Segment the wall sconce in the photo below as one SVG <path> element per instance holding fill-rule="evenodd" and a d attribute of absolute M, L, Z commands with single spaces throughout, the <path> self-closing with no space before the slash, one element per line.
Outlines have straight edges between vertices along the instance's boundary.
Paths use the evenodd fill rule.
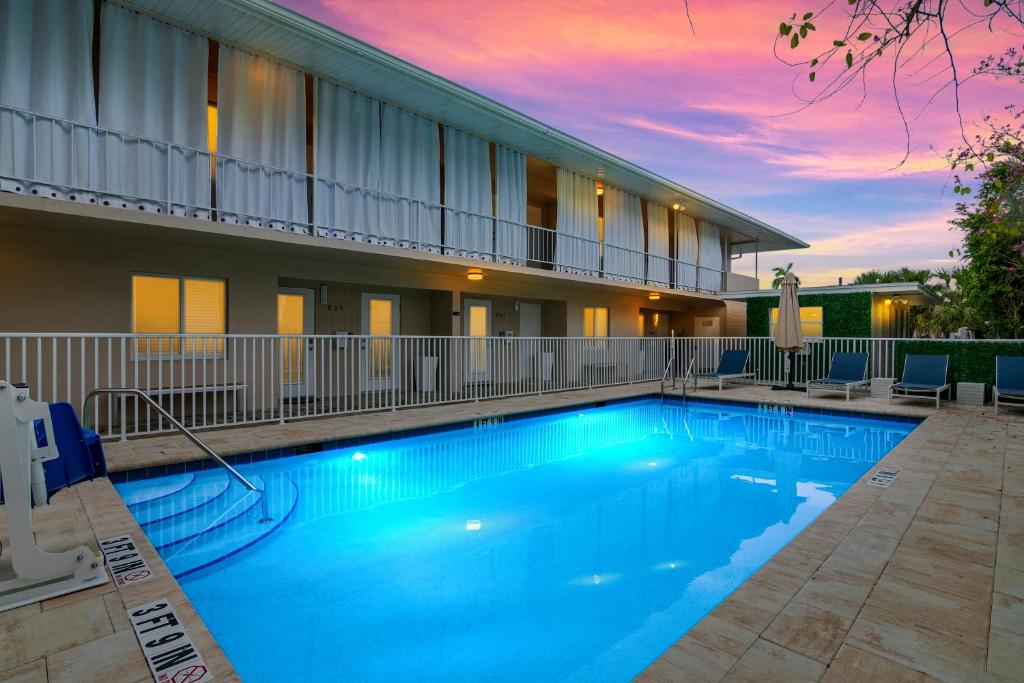
<path fill-rule="evenodd" d="M 656 301 L 661 299 L 661 294 L 657 292 L 650 292 L 648 295 L 648 299 L 652 301 Z"/>
<path fill-rule="evenodd" d="M 484 275 L 483 271 L 479 268 L 469 268 L 466 275 L 468 280 L 473 281 L 479 281 L 484 279 Z"/>
<path fill-rule="evenodd" d="M 328 303 L 328 284 L 319 284 L 319 303 L 323 305 Z"/>
<path fill-rule="evenodd" d="M 518 300 L 514 300 L 513 303 L 513 308 L 514 312 L 518 314 L 520 309 L 520 301 Z"/>
<path fill-rule="evenodd" d="M 604 185 L 603 182 L 598 181 L 596 184 L 596 192 L 597 196 L 603 196 L 605 191 Z"/>
<path fill-rule="evenodd" d="M 892 299 L 891 299 L 888 298 L 884 300 L 884 304 L 887 306 L 893 305 L 891 304 L 893 303 Z"/>
<path fill-rule="evenodd" d="M 674 203 L 671 208 L 675 211 L 685 211 L 685 207 L 679 203 Z"/>

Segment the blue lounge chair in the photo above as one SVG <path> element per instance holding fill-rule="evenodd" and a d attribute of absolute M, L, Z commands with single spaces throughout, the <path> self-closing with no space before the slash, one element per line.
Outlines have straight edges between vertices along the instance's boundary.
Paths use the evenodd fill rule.
<path fill-rule="evenodd" d="M 810 396 L 811 390 L 832 391 L 845 392 L 846 401 L 849 401 L 851 388 L 865 385 L 869 383 L 867 377 L 869 354 L 865 352 L 835 352 L 832 357 L 828 377 L 808 381 L 806 387 L 807 396 Z"/>
<path fill-rule="evenodd" d="M 993 391 L 994 411 L 998 414 L 1000 402 L 1009 407 L 1024 407 L 1024 356 L 996 356 L 996 379 Z"/>
<path fill-rule="evenodd" d="M 731 380 L 743 378 L 754 378 L 754 372 L 744 372 L 750 354 L 749 350 L 733 350 L 724 350 L 721 355 L 716 370 L 710 373 L 696 373 L 695 378 L 695 389 L 696 387 L 696 379 L 703 378 L 717 379 L 719 392 L 722 390 L 724 382 Z"/>
<path fill-rule="evenodd" d="M 941 393 L 949 391 L 951 386 L 947 381 L 949 355 L 916 355 L 908 354 L 906 357 L 902 381 L 891 385 L 888 397 L 890 404 L 893 396 L 899 396 L 905 398 L 923 398 L 930 399 L 934 396 L 936 407 L 940 406 Z"/>

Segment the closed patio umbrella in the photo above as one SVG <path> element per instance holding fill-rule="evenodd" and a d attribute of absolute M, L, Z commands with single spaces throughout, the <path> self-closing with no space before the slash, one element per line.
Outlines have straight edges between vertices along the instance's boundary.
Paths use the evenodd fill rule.
<path fill-rule="evenodd" d="M 778 317 L 774 331 L 774 341 L 777 347 L 781 351 L 789 353 L 789 374 L 787 384 L 783 387 L 772 387 L 778 389 L 796 390 L 793 380 L 795 372 L 795 352 L 802 350 L 804 345 L 801 326 L 797 279 L 794 273 L 790 272 L 785 275 L 780 291 Z"/>

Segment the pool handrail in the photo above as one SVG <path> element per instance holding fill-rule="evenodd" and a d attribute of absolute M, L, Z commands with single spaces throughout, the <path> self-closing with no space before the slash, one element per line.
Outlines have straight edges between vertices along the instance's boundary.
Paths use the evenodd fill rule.
<path fill-rule="evenodd" d="M 133 396 L 144 401 L 190 441 L 225 470 L 248 490 L 259 494 L 261 498 L 262 512 L 261 522 L 271 521 L 267 510 L 266 491 L 258 488 L 236 469 L 226 461 L 202 440 L 175 418 L 150 396 L 140 389 L 121 387 L 105 387 L 91 390 L 83 400 L 82 415 L 82 424 L 88 424 L 89 416 L 88 410 L 91 400 L 98 395 Z"/>

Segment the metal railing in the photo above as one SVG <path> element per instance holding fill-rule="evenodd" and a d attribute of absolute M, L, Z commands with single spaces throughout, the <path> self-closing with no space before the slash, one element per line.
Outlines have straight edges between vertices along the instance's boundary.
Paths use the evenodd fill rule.
<path fill-rule="evenodd" d="M 82 403 L 94 388 L 125 387 L 140 390 L 190 430 L 263 423 L 525 395 L 658 380 L 671 347 L 668 338 L 562 338 L 333 335 L 125 335 L 43 334 L 0 334 L 0 377 L 26 382 L 42 400 Z M 100 396 L 87 424 L 105 438 L 121 438 L 166 432 L 174 428 L 164 415 L 136 397 L 122 399 Z"/>
<path fill-rule="evenodd" d="M 107 439 L 164 433 L 175 429 L 175 421 L 189 430 L 256 424 L 648 382 L 675 380 L 683 372 L 684 385 L 696 373 L 713 371 L 723 349 L 748 349 L 755 383 L 774 384 L 786 382 L 786 359 L 769 337 L 600 338 L 324 335 L 141 335 L 10 333 L 0 335 L 0 378 L 28 384 L 41 401 L 83 404 L 92 390 L 119 386 L 139 392 L 130 397 L 99 396 L 85 424 Z M 832 354 L 838 351 L 867 352 L 870 357 L 868 378 L 896 376 L 897 344 L 911 340 L 873 338 L 811 338 L 797 358 L 796 382 L 827 376 Z M 956 343 L 987 344 L 983 340 Z"/>
<path fill-rule="evenodd" d="M 535 226 L 441 204 L 349 184 L 334 179 L 103 128 L 0 104 L 0 123 L 19 143 L 0 151 L 0 190 L 129 209 L 176 215 L 448 255 L 688 291 L 713 292 L 725 290 L 724 271 Z"/>

